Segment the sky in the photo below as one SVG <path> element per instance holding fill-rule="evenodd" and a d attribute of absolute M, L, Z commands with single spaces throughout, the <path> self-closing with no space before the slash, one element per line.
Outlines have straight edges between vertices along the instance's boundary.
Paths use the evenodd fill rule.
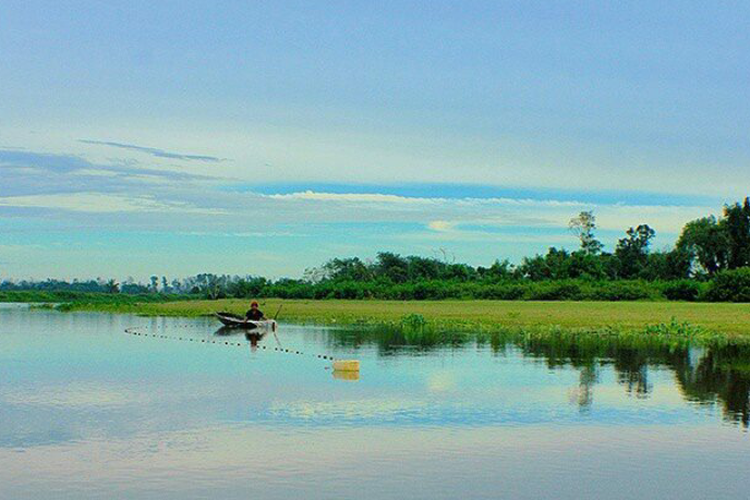
<path fill-rule="evenodd" d="M 713 213 L 750 193 L 750 6 L 747 2 L 455 1 L 203 2 L 199 1 L 49 2 L 5 0 L 0 5 L 0 278 L 181 277 L 202 272 L 294 277 L 334 256 L 373 257 L 379 251 L 454 258 L 478 266 L 508 257 L 513 263 L 553 246 L 574 249 L 578 243 L 566 223 L 583 209 L 595 211 L 600 237 L 610 251 L 627 228 L 646 222 L 657 231 L 656 249 L 673 245 L 684 222 Z"/>

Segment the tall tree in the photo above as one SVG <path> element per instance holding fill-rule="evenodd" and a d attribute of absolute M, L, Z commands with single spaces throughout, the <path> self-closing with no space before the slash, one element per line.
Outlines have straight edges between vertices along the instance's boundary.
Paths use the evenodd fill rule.
<path fill-rule="evenodd" d="M 595 238 L 596 222 L 596 218 L 592 211 L 583 211 L 576 217 L 570 219 L 568 226 L 571 231 L 579 238 L 581 244 L 581 248 L 586 254 L 595 255 L 602 251 L 603 244 Z"/>
<path fill-rule="evenodd" d="M 377 254 L 376 267 L 379 275 L 397 283 L 405 282 L 408 278 L 408 264 L 407 260 L 397 254 L 390 252 L 380 252 Z"/>
<path fill-rule="evenodd" d="M 712 275 L 728 266 L 730 242 L 724 221 L 720 222 L 713 216 L 708 216 L 688 222 L 683 228 L 676 247 L 689 254 L 693 269 L 697 264 L 702 271 Z"/>
<path fill-rule="evenodd" d="M 632 278 L 636 277 L 645 269 L 647 262 L 650 243 L 655 235 L 655 231 L 646 224 L 642 224 L 635 228 L 629 228 L 626 232 L 626 238 L 619 239 L 615 252 L 619 262 L 620 275 L 624 278 Z"/>
<path fill-rule="evenodd" d="M 324 278 L 341 281 L 365 281 L 371 278 L 371 272 L 366 263 L 361 260 L 357 257 L 352 258 L 335 258 L 322 265 L 321 274 Z M 313 278 L 313 272 L 311 271 L 307 278 Z"/>
<path fill-rule="evenodd" d="M 746 197 L 742 205 L 739 203 L 724 206 L 724 218 L 722 222 L 725 226 L 729 241 L 728 268 L 733 269 L 741 267 L 750 266 L 750 200 Z"/>

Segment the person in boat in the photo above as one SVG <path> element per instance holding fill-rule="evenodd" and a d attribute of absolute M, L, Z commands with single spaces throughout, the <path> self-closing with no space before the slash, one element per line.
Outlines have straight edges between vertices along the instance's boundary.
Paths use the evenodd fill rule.
<path fill-rule="evenodd" d="M 257 321 L 261 321 L 266 319 L 263 313 L 259 308 L 259 305 L 257 301 L 252 301 L 251 307 L 247 312 L 245 316 L 247 320 Z"/>

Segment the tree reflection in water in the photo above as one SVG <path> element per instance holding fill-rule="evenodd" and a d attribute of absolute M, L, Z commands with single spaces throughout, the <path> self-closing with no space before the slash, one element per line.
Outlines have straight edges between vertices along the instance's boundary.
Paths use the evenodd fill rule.
<path fill-rule="evenodd" d="M 407 332 L 402 328 L 381 326 L 368 328 L 343 328 L 330 331 L 328 338 L 333 347 L 356 348 L 375 345 L 380 356 L 396 356 L 449 348 L 459 349 L 476 344 L 488 344 L 496 355 L 501 355 L 511 349 L 520 351 L 525 357 L 541 360 L 551 369 L 571 367 L 579 371 L 579 384 L 574 399 L 582 411 L 588 411 L 594 400 L 594 389 L 599 380 L 599 368 L 612 366 L 619 382 L 630 396 L 648 399 L 654 387 L 649 380 L 649 370 L 667 369 L 674 373 L 680 392 L 686 400 L 703 405 L 719 405 L 725 419 L 748 428 L 750 424 L 750 345 L 737 345 L 694 347 L 679 342 L 669 343 L 653 338 L 560 334 L 529 335 L 523 332 L 513 331 L 474 335 L 458 332 L 428 332 L 423 335 Z"/>

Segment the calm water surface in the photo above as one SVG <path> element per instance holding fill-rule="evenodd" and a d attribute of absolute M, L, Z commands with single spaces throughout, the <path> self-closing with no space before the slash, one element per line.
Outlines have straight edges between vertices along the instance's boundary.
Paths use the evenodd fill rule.
<path fill-rule="evenodd" d="M 254 350 L 243 335 L 224 335 L 210 319 L 143 318 L 121 315 L 35 311 L 0 305 L 0 498 L 10 498 L 480 498 L 747 498 L 750 494 L 750 440 L 747 430 L 750 383 L 750 354 L 739 349 L 623 348 L 618 345 L 459 340 L 448 346 L 409 346 L 397 335 L 380 331 L 280 325 L 280 346 L 303 355 L 274 351 L 278 341 L 266 335 Z M 360 380 L 338 379 L 316 353 L 361 360 Z M 135 328 L 140 335 L 124 334 L 125 328 Z"/>

